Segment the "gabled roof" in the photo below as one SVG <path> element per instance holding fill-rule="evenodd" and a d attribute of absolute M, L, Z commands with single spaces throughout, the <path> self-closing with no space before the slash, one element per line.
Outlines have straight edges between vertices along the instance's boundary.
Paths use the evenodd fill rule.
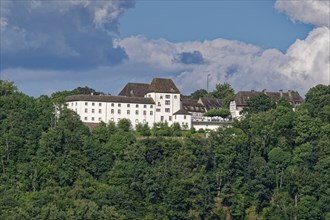
<path fill-rule="evenodd" d="M 242 91 L 238 92 L 235 96 L 235 99 L 236 105 L 241 106 L 246 106 L 247 104 L 247 102 L 250 98 L 264 94 L 271 98 L 272 99 L 276 102 L 280 100 L 282 97 L 293 104 L 296 104 L 296 102 L 303 102 L 304 100 L 297 91 L 293 91 L 289 90 L 288 92 L 282 92 L 282 90 L 281 90 L 278 92 L 256 91 L 252 90 L 253 91 Z"/>
<path fill-rule="evenodd" d="M 141 83 L 127 83 L 126 85 L 121 91 L 118 95 L 120 96 L 135 97 L 144 97 L 148 90 L 150 85 L 149 84 Z"/>
<path fill-rule="evenodd" d="M 206 110 L 204 106 L 200 103 L 197 102 L 197 100 L 185 99 L 180 100 L 182 101 L 182 108 L 187 111 L 190 112 L 199 112 L 203 113 L 207 111 Z"/>
<path fill-rule="evenodd" d="M 172 115 L 192 115 L 190 113 L 183 109 L 181 109 L 179 110 Z"/>
<path fill-rule="evenodd" d="M 86 101 L 105 102 L 109 102 L 124 103 L 128 103 L 147 104 L 155 104 L 154 100 L 152 98 L 136 97 L 115 96 L 96 95 L 70 95 L 72 96 L 67 96 L 64 100 L 68 102 L 73 101 Z"/>
<path fill-rule="evenodd" d="M 166 93 L 171 93 L 180 94 L 180 92 L 172 80 L 173 79 L 155 78 L 154 78 L 151 83 L 149 87 L 148 92 Z"/>
<path fill-rule="evenodd" d="M 206 97 L 202 97 L 197 101 L 200 103 L 207 109 L 205 110 L 215 109 L 219 109 L 223 108 L 223 99 L 211 98 Z"/>

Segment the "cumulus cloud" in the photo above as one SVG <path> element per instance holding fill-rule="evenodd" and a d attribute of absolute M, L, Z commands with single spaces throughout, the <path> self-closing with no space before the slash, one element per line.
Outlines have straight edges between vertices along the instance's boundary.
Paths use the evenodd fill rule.
<path fill-rule="evenodd" d="M 2 69 L 18 66 L 28 68 L 71 69 L 93 68 L 104 65 L 111 65 L 119 63 L 126 59 L 127 55 L 123 49 L 113 45 L 113 37 L 118 31 L 118 20 L 123 13 L 128 9 L 134 6 L 134 1 L 106 0 L 102 1 L 82 0 L 54 1 L 43 1 L 39 0 L 23 1 L 12 1 L 1 2 L 1 15 L 0 22 Z"/>
<path fill-rule="evenodd" d="M 181 73 L 174 77 L 183 92 L 189 93 L 198 88 L 205 88 L 207 75 L 211 74 L 210 87 L 214 87 L 216 83 L 228 82 L 237 90 L 263 89 L 266 88 L 271 90 L 288 89 L 298 90 L 304 94 L 308 88 L 319 83 L 325 83 L 330 73 L 329 58 L 329 30 L 326 26 L 312 30 L 305 40 L 298 40 L 284 53 L 276 49 L 269 49 L 265 50 L 259 47 L 237 41 L 233 41 L 222 39 L 201 42 L 197 41 L 180 43 L 174 43 L 164 40 L 148 40 L 140 36 L 131 37 L 116 41 L 116 44 L 125 49 L 130 59 L 130 63 L 142 63 L 149 66 L 157 67 L 160 71 L 167 72 L 173 71 Z M 208 62 L 206 66 L 204 63 L 186 62 L 178 62 L 171 64 L 171 60 L 178 60 L 177 54 L 186 54 L 186 51 L 199 51 L 194 53 Z"/>
<path fill-rule="evenodd" d="M 282 0 L 277 0 L 275 4 L 275 8 L 289 15 L 293 20 L 297 20 L 305 23 L 312 24 L 318 26 L 325 26 L 330 27 L 330 1 L 326 0 L 304 0 L 300 1 Z"/>

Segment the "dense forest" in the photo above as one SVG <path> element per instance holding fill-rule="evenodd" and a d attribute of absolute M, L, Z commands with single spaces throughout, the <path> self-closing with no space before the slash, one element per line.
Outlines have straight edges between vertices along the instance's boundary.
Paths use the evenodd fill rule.
<path fill-rule="evenodd" d="M 215 131 L 208 132 L 191 130 L 182 132 L 178 126 L 158 125 L 151 129 L 142 125 L 135 131 L 130 130 L 129 121 L 123 120 L 117 124 L 101 124 L 91 132 L 83 124 L 75 113 L 63 108 L 58 119 L 54 114 L 54 103 L 61 103 L 66 95 L 90 92 L 91 88 L 78 88 L 72 91 L 56 92 L 50 96 L 30 97 L 18 91 L 14 83 L 0 80 L 0 219 L 82 219 L 86 220 L 103 219 L 250 219 L 258 220 L 263 219 L 330 219 L 330 86 L 318 85 L 308 91 L 305 102 L 295 112 L 284 99 L 276 103 L 259 96 L 257 106 L 251 101 L 245 118 L 241 121 L 234 121 L 231 127 L 222 127 Z M 191 95 L 209 95 L 200 90 Z M 230 100 L 230 95 L 223 95 Z"/>

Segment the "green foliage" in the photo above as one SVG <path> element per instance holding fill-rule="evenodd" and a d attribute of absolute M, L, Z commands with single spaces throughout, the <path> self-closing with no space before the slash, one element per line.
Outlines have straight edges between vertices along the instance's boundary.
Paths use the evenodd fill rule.
<path fill-rule="evenodd" d="M 317 85 L 309 90 L 306 95 L 305 105 L 306 105 L 310 113 L 314 116 L 320 117 L 323 120 L 330 122 L 330 85 Z"/>
<path fill-rule="evenodd" d="M 194 92 L 190 94 L 190 98 L 193 99 L 197 100 L 202 97 L 206 97 L 208 96 L 208 92 L 204 89 L 201 89 L 197 90 Z"/>
<path fill-rule="evenodd" d="M 217 98 L 219 99 L 223 99 L 223 104 L 225 108 L 229 108 L 230 100 L 231 102 L 234 98 L 234 90 L 231 86 L 230 84 L 226 83 L 223 84 L 219 83 L 220 84 L 216 84 L 216 87 L 214 91 L 210 93 L 211 97 Z"/>
<path fill-rule="evenodd" d="M 151 134 L 150 128 L 149 127 L 147 123 L 142 124 L 140 123 L 136 125 L 136 130 L 140 135 L 145 136 L 150 136 Z"/>
<path fill-rule="evenodd" d="M 227 218 L 242 219 L 328 219 L 330 211 L 330 173 L 330 125 L 324 116 L 311 109 L 312 98 L 295 112 L 285 104 L 278 103 L 276 108 L 247 115 L 244 120 L 233 123 L 231 127 L 209 132 L 207 138 L 192 129 L 189 136 L 181 130 L 179 124 L 156 123 L 151 131 L 146 125 L 137 125 L 137 130 L 143 137 L 130 130 L 130 123 L 123 121 L 116 126 L 113 122 L 101 123 L 91 132 L 84 125 L 77 114 L 63 108 L 60 117 L 56 120 L 53 114 L 53 101 L 62 99 L 60 94 L 52 97 L 42 96 L 35 99 L 18 92 L 12 83 L 12 89 L 0 96 L 0 219 L 223 219 Z"/>
<path fill-rule="evenodd" d="M 249 114 L 261 112 L 267 111 L 275 107 L 275 103 L 271 98 L 264 94 L 261 94 L 261 95 L 250 98 L 247 102 L 247 107 L 243 109 L 243 111 L 249 113 Z"/>
<path fill-rule="evenodd" d="M 228 118 L 226 117 L 230 116 L 230 111 L 227 109 L 212 109 L 210 110 L 205 113 L 204 112 L 204 116 L 213 117 L 218 116 L 224 118 Z"/>
<path fill-rule="evenodd" d="M 12 94 L 16 92 L 17 92 L 17 88 L 14 84 L 14 82 L 4 81 L 5 80 L 0 80 L 0 96 L 4 95 L 4 96 Z"/>
<path fill-rule="evenodd" d="M 126 132 L 130 131 L 132 126 L 130 120 L 128 119 L 122 118 L 124 119 L 120 119 L 117 124 L 118 129 L 122 129 L 121 130 Z"/>

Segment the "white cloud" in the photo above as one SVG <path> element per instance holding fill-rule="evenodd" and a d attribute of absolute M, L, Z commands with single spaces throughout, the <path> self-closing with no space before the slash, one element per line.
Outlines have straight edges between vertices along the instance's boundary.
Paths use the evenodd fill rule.
<path fill-rule="evenodd" d="M 299 1 L 285 0 L 277 0 L 275 4 L 275 8 L 287 14 L 294 20 L 298 20 L 309 24 L 313 24 L 317 26 L 325 26 L 330 27 L 330 1 L 326 0 L 303 0 Z"/>
<path fill-rule="evenodd" d="M 266 88 L 270 90 L 289 89 L 293 89 L 305 93 L 307 89 L 317 84 L 326 82 L 329 75 L 329 50 L 329 28 L 323 27 L 311 31 L 308 37 L 304 40 L 298 40 L 290 47 L 285 54 L 276 49 L 270 49 L 264 50 L 256 46 L 243 43 L 242 42 L 219 39 L 201 42 L 197 41 L 178 43 L 172 43 L 163 39 L 157 40 L 149 40 L 140 36 L 131 37 L 116 41 L 116 44 L 124 48 L 129 57 L 129 63 L 140 63 L 156 68 L 164 72 L 168 71 L 180 72 L 175 80 L 183 91 L 187 93 L 197 89 L 206 87 L 206 75 L 211 73 L 210 88 L 214 87 L 216 83 L 228 82 L 237 90 L 263 89 Z M 180 63 L 172 63 L 178 53 L 198 51 L 207 63 L 199 65 L 192 65 Z"/>

